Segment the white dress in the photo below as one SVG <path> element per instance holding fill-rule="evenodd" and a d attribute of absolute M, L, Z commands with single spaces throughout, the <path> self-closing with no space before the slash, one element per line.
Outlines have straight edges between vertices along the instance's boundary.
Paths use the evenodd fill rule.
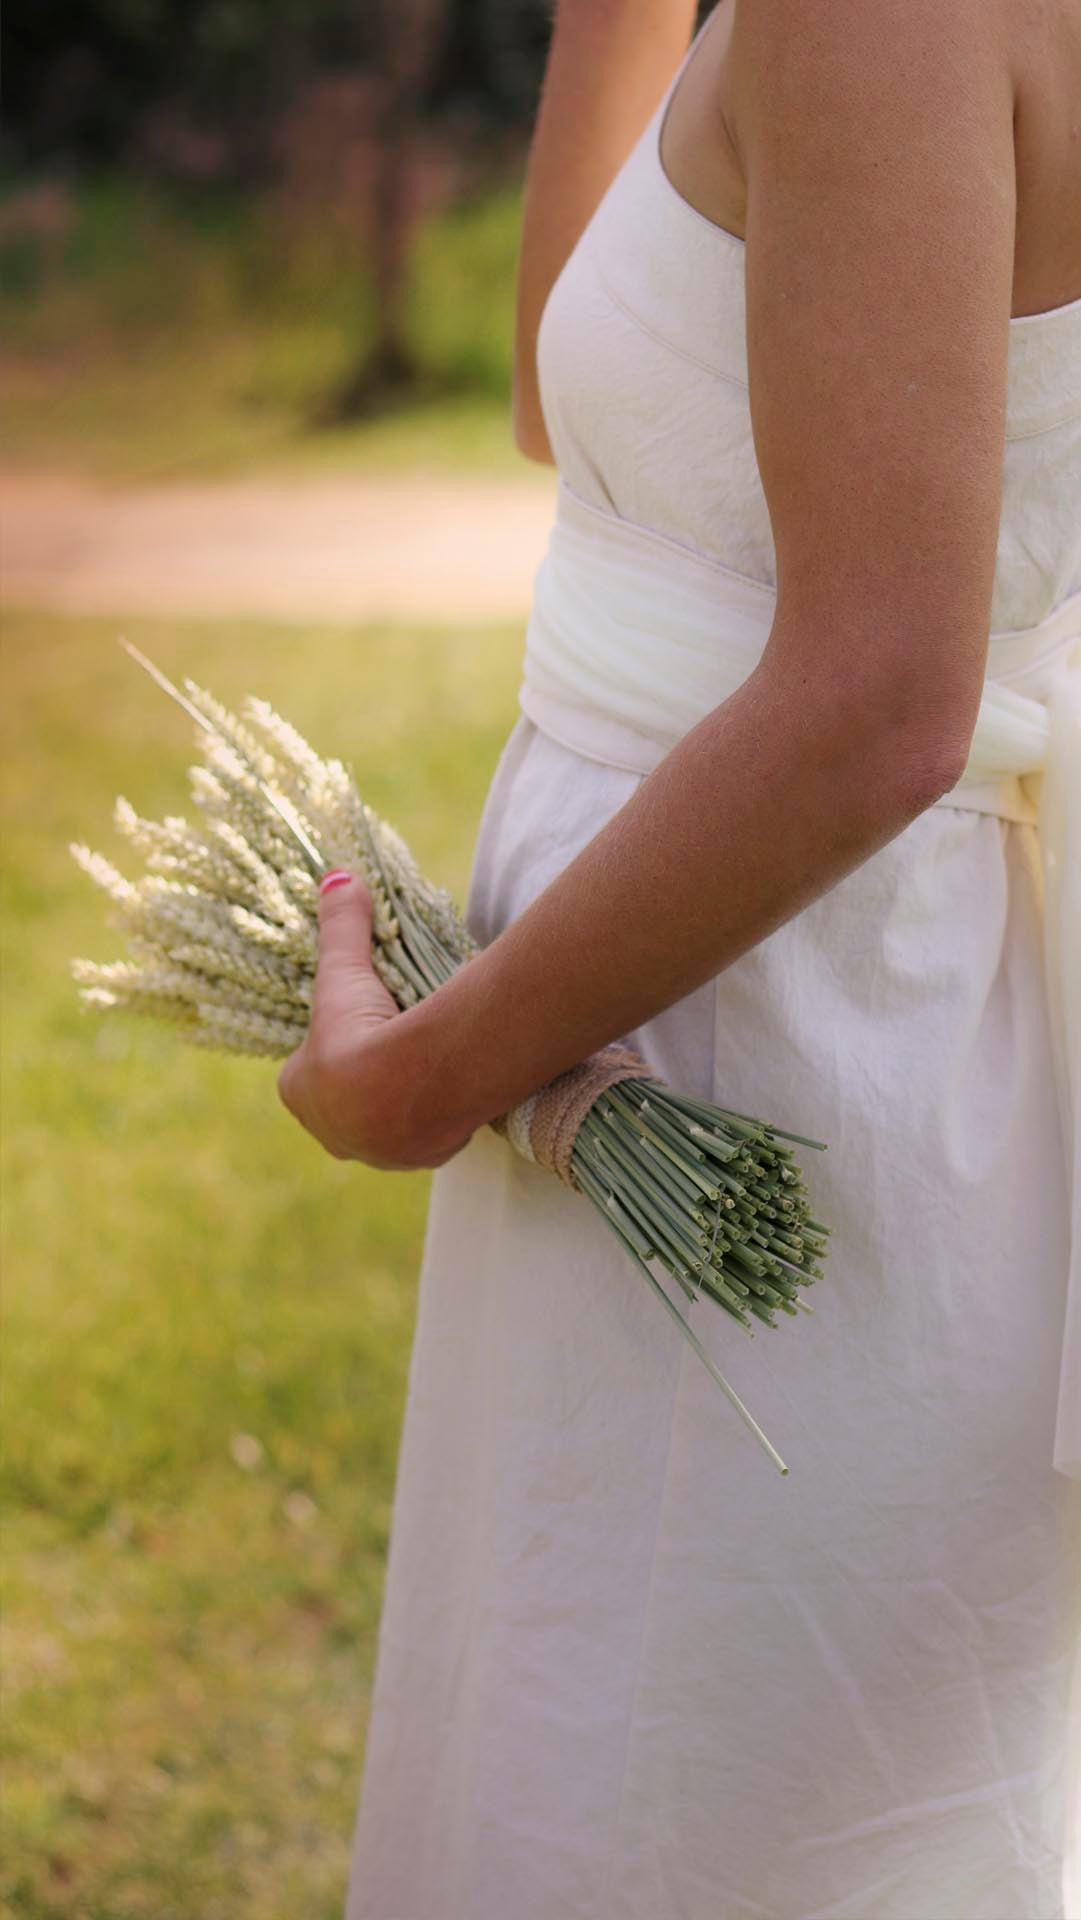
<path fill-rule="evenodd" d="M 433 1178 L 348 1913 L 359 1920 L 1077 1920 L 1081 1890 L 1067 1831 L 1077 1807 L 1081 1698 L 1069 1709 L 1081 1624 L 1081 1484 L 1051 1470 L 1068 1255 L 1069 1193 L 1052 1075 L 1032 825 L 944 803 L 715 980 L 629 1037 L 670 1083 L 829 1142 L 808 1169 L 817 1211 L 835 1230 L 814 1313 L 748 1338 L 707 1299 L 690 1308 L 691 1324 L 791 1467 L 779 1477 L 590 1207 L 486 1130 Z M 742 245 L 684 203 L 661 169 L 657 141 L 667 95 L 555 283 L 538 349 L 544 410 L 562 479 L 580 501 L 678 542 L 771 590 L 775 556 L 754 454 L 746 384 Z M 1008 424 L 993 628 L 1009 638 L 1037 626 L 1081 590 L 1081 303 L 1012 323 Z M 467 914 L 482 941 L 496 937 L 624 803 L 644 776 L 581 722 L 571 742 L 526 672 L 523 707 L 494 775 L 479 834 Z"/>

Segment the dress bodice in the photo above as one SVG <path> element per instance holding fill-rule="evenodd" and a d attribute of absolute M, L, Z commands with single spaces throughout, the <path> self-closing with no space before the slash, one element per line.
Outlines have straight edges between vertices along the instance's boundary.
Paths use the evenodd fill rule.
<path fill-rule="evenodd" d="M 744 242 L 706 218 L 677 192 L 660 163 L 660 134 L 666 106 L 698 39 L 694 41 L 640 139 L 597 208 L 549 294 L 538 335 L 538 374 L 544 414 L 559 473 L 581 498 L 626 520 L 670 536 L 763 585 L 775 586 L 775 553 L 751 427 L 745 327 Z M 1061 308 L 1011 320 L 1002 508 L 990 627 L 998 633 L 1035 626 L 1081 586 L 1081 298 Z"/>

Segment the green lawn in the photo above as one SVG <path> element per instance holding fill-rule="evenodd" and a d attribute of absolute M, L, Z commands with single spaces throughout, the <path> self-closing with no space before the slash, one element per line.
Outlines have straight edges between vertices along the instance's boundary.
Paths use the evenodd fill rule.
<path fill-rule="evenodd" d="M 425 1178 L 377 1174 L 327 1160 L 278 1106 L 272 1065 L 188 1053 L 166 1033 L 84 1014 L 66 973 L 70 955 L 118 956 L 100 898 L 65 851 L 73 836 L 120 856 L 110 810 L 118 790 L 147 814 L 187 810 L 188 723 L 119 652 L 113 622 L 8 615 L 3 639 L 4 915 L 4 1683 L 5 1813 L 0 1905 L 19 1920 L 328 1920 L 339 1915 L 360 1766 L 425 1209 Z M 463 894 L 482 795 L 515 710 L 521 636 L 514 630 L 360 630 L 126 621 L 124 631 L 176 678 L 187 671 L 233 704 L 248 690 L 264 694 L 327 752 L 350 759 L 368 796 L 403 829 L 429 871 Z"/>

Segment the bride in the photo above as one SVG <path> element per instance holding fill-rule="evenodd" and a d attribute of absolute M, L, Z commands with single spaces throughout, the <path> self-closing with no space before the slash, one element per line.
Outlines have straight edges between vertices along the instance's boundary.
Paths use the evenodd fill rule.
<path fill-rule="evenodd" d="M 521 250 L 514 424 L 521 452 L 558 467 L 558 507 L 525 639 L 521 709 L 491 783 L 476 849 L 467 917 L 486 950 L 428 1001 L 395 1018 L 368 965 L 369 905 L 360 879 L 333 875 L 322 900 L 318 1000 L 309 1039 L 281 1073 L 286 1105 L 329 1148 L 387 1167 L 434 1167 L 351 1889 L 351 1920 L 1077 1920 L 1081 1694 L 1069 1705 L 1081 1623 L 1081 1223 L 1076 1164 L 1081 892 L 1081 14 L 1071 0 L 722 0 L 695 33 L 690 0 L 561 0 L 533 144 Z M 675 1086 L 829 1141 L 812 1193 L 834 1236 L 814 1315 L 747 1342 L 708 1301 L 691 1307 L 693 1327 L 792 1465 L 780 1479 L 583 1200 L 510 1152 L 484 1123 L 614 1038 Z"/>

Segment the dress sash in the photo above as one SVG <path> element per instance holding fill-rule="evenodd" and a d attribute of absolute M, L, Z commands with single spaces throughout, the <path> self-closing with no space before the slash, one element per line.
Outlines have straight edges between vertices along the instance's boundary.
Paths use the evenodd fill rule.
<path fill-rule="evenodd" d="M 520 694 L 521 708 L 539 729 L 584 757 L 647 775 L 697 722 L 734 692 L 755 668 L 770 637 L 775 591 L 652 529 L 635 525 L 585 501 L 561 478 L 550 544 L 536 574 Z M 1045 972 L 1054 1058 L 1071 1189 L 1071 1252 L 1053 1459 L 1055 1469 L 1081 1480 L 1081 593 L 1074 594 L 1035 628 L 990 634 L 985 685 L 964 776 L 937 805 L 972 809 L 1038 828 L 1043 891 Z"/>

